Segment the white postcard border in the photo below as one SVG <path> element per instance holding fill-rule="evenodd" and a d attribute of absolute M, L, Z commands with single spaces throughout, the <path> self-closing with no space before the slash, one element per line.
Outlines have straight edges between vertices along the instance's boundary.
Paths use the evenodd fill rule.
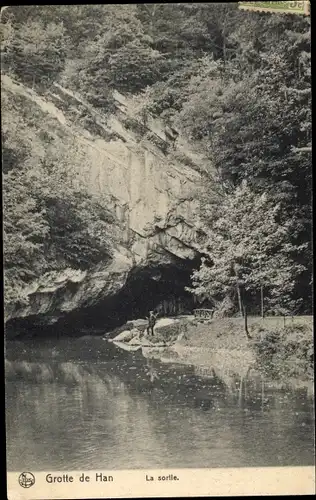
<path fill-rule="evenodd" d="M 274 495 L 302 495 L 315 493 L 315 467 L 266 467 L 264 468 L 229 468 L 201 469 L 121 470 L 112 471 L 110 470 L 50 471 L 41 472 L 31 471 L 35 478 L 35 484 L 27 488 L 20 486 L 19 479 L 21 472 L 8 472 L 7 477 L 8 500 L 41 500 L 105 498 L 126 498 L 200 496 L 251 496 Z M 52 477 L 64 478 L 50 483 Z M 159 481 L 159 476 L 170 477 Z M 89 475 L 89 481 L 85 479 Z"/>

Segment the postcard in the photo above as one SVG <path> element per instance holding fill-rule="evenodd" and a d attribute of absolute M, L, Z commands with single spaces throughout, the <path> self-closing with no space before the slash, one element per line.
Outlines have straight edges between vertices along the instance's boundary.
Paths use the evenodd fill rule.
<path fill-rule="evenodd" d="M 6 6 L 1 9 L 1 83 L 4 251 L 5 377 L 7 495 L 9 500 L 290 495 L 315 494 L 315 478 L 312 224 L 311 61 L 310 2 L 212 2 L 208 3 L 179 3 L 46 6 Z"/>

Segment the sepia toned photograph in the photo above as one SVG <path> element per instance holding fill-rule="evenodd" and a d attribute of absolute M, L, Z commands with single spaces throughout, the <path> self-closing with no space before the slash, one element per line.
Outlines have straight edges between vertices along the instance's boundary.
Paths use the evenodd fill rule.
<path fill-rule="evenodd" d="M 4 270 L 6 438 L 7 469 L 19 494 L 11 499 L 35 498 L 41 472 L 48 487 L 71 482 L 69 471 L 78 471 L 78 489 L 88 470 L 94 486 L 117 481 L 115 471 L 143 471 L 144 484 L 163 482 L 172 498 L 180 478 L 178 470 L 314 467 L 315 442 L 312 233 L 311 61 L 310 15 L 299 5 L 291 12 L 250 10 L 233 2 L 31 6 L 8 6 L 1 8 L 1 83 Z M 301 4 L 305 2 L 255 2 L 265 4 Z"/>

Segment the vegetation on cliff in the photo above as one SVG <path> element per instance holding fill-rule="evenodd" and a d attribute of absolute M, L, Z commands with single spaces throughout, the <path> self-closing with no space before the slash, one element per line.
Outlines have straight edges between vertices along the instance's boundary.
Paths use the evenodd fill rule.
<path fill-rule="evenodd" d="M 47 272 L 62 270 L 70 267 L 74 269 L 86 269 L 94 263 L 105 261 L 110 257 L 113 234 L 111 227 L 114 218 L 103 201 L 87 194 L 83 186 L 75 182 L 76 170 L 83 160 L 81 151 L 74 145 L 72 137 L 56 127 L 56 123 L 35 106 L 28 112 L 28 100 L 10 93 L 5 89 L 2 94 L 3 113 L 2 118 L 2 140 L 4 189 L 3 193 L 4 211 L 4 241 L 5 297 L 6 305 L 26 303 L 28 289 L 35 280 Z"/>
<path fill-rule="evenodd" d="M 235 3 L 89 5 L 67 6 L 10 6 L 2 14 L 2 72 L 43 93 L 56 81 L 73 91 L 78 91 L 86 100 L 105 114 L 111 110 L 113 89 L 134 95 L 140 119 L 145 121 L 148 113 L 157 116 L 179 131 L 206 160 L 205 185 L 209 185 L 207 196 L 201 199 L 201 217 L 209 247 L 205 252 L 206 259 L 193 276 L 192 290 L 196 295 L 227 303 L 231 313 L 246 305 L 254 312 L 307 313 L 311 306 L 311 135 L 310 28 L 310 18 L 240 11 Z M 21 299 L 26 285 L 47 270 L 69 265 L 83 269 L 110 255 L 110 215 L 105 203 L 88 196 L 71 182 L 76 165 L 81 162 L 80 151 L 73 150 L 70 137 L 59 137 L 39 113 L 22 117 L 27 104 L 14 95 L 4 95 L 3 100 L 4 225 L 6 280 L 6 300 L 11 303 Z M 224 230 L 223 213 L 227 218 Z"/>

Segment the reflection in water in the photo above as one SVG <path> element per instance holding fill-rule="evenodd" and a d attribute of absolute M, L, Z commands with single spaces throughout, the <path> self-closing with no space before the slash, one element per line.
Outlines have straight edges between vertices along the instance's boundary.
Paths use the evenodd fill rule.
<path fill-rule="evenodd" d="M 7 420 L 7 461 L 9 470 L 31 469 L 36 470 L 153 468 L 166 467 L 225 467 L 248 466 L 313 465 L 313 404 L 304 392 L 271 391 L 262 377 L 248 374 L 244 377 L 232 376 L 228 384 L 221 381 L 213 370 L 211 376 L 198 375 L 193 367 L 164 364 L 143 357 L 138 353 L 124 353 L 102 341 L 76 342 L 61 341 L 57 348 L 48 344 L 39 346 L 21 345 L 11 350 L 7 348 L 6 376 Z"/>
<path fill-rule="evenodd" d="M 159 375 L 157 370 L 154 365 L 153 361 L 150 359 L 146 359 L 146 364 L 145 371 L 148 375 L 151 382 L 154 382 L 155 380 L 159 380 Z"/>

